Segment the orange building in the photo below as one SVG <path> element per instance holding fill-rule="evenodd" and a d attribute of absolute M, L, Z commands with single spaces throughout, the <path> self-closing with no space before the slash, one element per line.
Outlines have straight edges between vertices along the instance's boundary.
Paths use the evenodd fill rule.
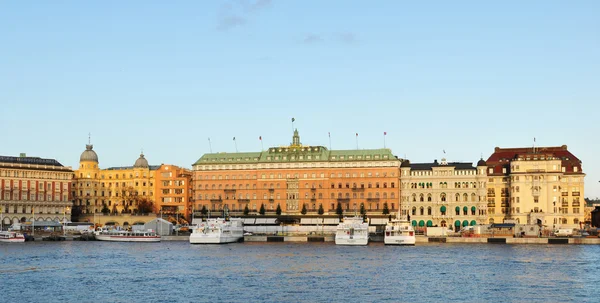
<path fill-rule="evenodd" d="M 212 211 L 227 209 L 231 212 L 240 213 L 247 206 L 250 211 L 257 212 L 263 204 L 267 212 L 275 212 L 279 204 L 283 214 L 300 214 L 304 206 L 309 214 L 316 214 L 321 206 L 326 214 L 334 214 L 339 202 L 344 211 L 351 213 L 359 212 L 362 204 L 369 213 L 381 214 L 386 205 L 390 212 L 397 211 L 399 204 L 399 173 L 400 159 L 394 156 L 389 149 L 355 150 L 329 150 L 323 146 L 305 146 L 300 143 L 300 138 L 296 129 L 291 146 L 271 147 L 265 151 L 246 153 L 217 153 L 205 154 L 193 165 L 194 177 L 194 196 L 197 210 L 203 206 Z"/>
<path fill-rule="evenodd" d="M 183 214 L 187 219 L 191 212 L 191 186 L 192 172 L 188 169 L 183 168 L 173 165 L 162 164 L 157 170 L 155 176 L 155 201 L 156 213 L 162 213 L 163 216 L 174 216 L 177 214 Z"/>

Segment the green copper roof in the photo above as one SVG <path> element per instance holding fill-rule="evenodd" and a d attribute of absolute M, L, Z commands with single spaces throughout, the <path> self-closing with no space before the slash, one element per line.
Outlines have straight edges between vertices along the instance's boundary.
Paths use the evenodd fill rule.
<path fill-rule="evenodd" d="M 227 164 L 274 163 L 305 162 L 314 162 L 318 161 L 335 162 L 362 161 L 380 161 L 399 160 L 392 153 L 390 149 L 352 150 L 329 150 L 325 147 L 321 146 L 296 146 L 295 145 L 282 147 L 272 147 L 262 152 L 238 153 L 215 153 L 205 154 L 197 161 L 192 165 L 213 164 Z"/>

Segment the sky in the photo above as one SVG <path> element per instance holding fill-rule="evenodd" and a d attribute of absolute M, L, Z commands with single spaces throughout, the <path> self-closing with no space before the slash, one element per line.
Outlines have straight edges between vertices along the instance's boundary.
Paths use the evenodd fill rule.
<path fill-rule="evenodd" d="M 26 155 L 57 159 L 62 164 L 76 168 L 89 134 L 102 167 L 133 165 L 142 150 L 151 164 L 171 164 L 189 167 L 205 153 L 245 151 L 260 151 L 262 141 L 264 148 L 290 144 L 293 127 L 298 128 L 303 144 L 329 146 L 329 132 L 333 149 L 381 149 L 385 144 L 398 157 L 426 163 L 444 157 L 451 161 L 473 162 L 490 156 L 495 147 L 523 147 L 536 146 L 566 146 L 583 162 L 587 197 L 600 197 L 599 126 L 600 66 L 600 1 L 574 1 L 321 1 L 234 0 L 224 1 L 0 1 L 0 155 Z"/>

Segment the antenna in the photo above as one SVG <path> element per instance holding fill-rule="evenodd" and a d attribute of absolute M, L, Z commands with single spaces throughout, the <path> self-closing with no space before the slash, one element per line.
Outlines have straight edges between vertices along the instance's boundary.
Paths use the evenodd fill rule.
<path fill-rule="evenodd" d="M 91 144 L 91 133 L 88 133 L 88 144 Z"/>

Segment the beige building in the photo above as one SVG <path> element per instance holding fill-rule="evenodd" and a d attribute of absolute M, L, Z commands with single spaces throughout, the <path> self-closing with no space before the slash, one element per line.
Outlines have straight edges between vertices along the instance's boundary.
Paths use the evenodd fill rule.
<path fill-rule="evenodd" d="M 551 228 L 565 227 L 570 228 L 578 227 L 584 220 L 584 174 L 581 167 L 582 162 L 569 151 L 566 145 L 558 147 L 511 148 L 497 148 L 487 161 L 488 170 L 487 195 L 489 222 L 500 223 L 509 220 L 523 224 L 542 224 Z"/>
<path fill-rule="evenodd" d="M 54 159 L 45 159 L 34 157 L 28 157 L 23 154 L 19 157 L 0 156 L 0 210 L 2 214 L 2 221 L 5 228 L 12 223 L 30 221 L 35 216 L 35 220 L 56 221 L 70 220 L 72 203 L 69 195 L 73 173 L 70 167 L 65 167 Z"/>
<path fill-rule="evenodd" d="M 155 173 L 159 166 L 150 166 L 142 153 L 133 166 L 119 167 L 113 167 L 100 170 L 98 157 L 91 144 L 87 144 L 85 151 L 81 154 L 79 169 L 75 171 L 75 176 L 73 188 L 73 194 L 77 211 L 86 214 L 101 213 L 105 205 L 111 213 L 135 213 L 140 212 L 138 202 L 143 201 L 155 202 L 155 188 L 154 183 Z"/>
<path fill-rule="evenodd" d="M 413 225 L 419 227 L 436 226 L 458 228 L 486 223 L 485 181 L 486 183 L 485 162 L 481 159 L 475 168 L 472 163 L 454 162 L 448 162 L 443 158 L 440 163 L 436 160 L 432 163 L 411 163 L 407 161 L 403 162 L 400 169 L 402 215 L 410 219 Z"/>

